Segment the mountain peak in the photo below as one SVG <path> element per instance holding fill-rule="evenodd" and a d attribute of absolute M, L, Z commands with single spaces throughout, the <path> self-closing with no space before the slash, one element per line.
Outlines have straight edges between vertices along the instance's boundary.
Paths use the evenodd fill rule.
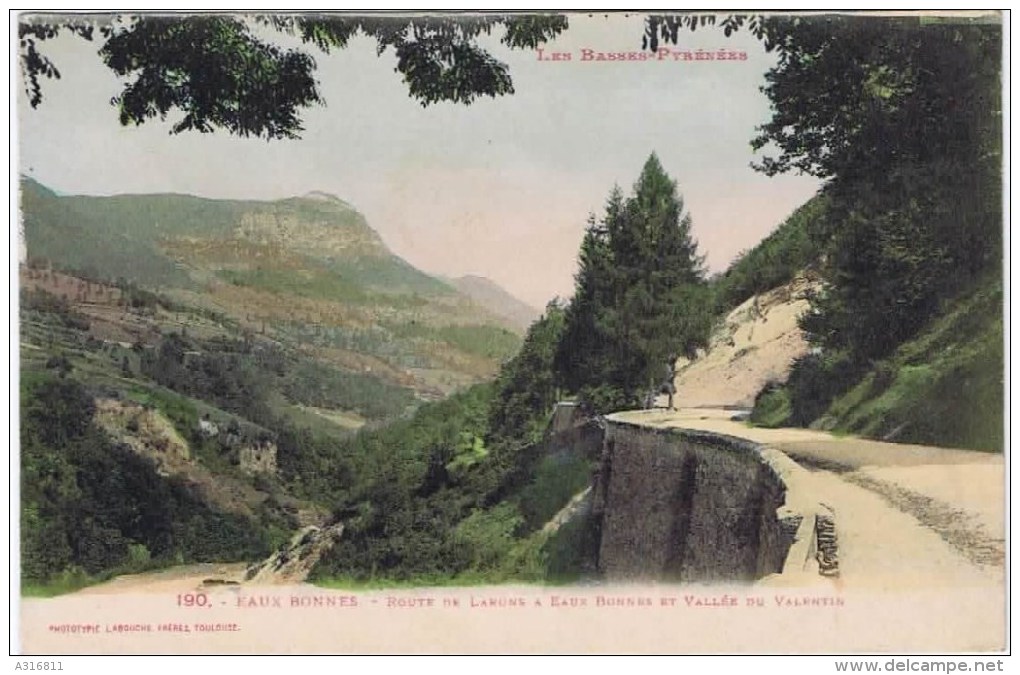
<path fill-rule="evenodd" d="M 307 200 L 327 202 L 346 205 L 345 201 L 334 195 L 323 191 L 314 190 L 305 194 L 302 198 Z"/>
<path fill-rule="evenodd" d="M 495 314 L 509 321 L 511 325 L 523 333 L 534 322 L 542 313 L 514 296 L 494 281 L 484 276 L 470 274 L 449 280 L 455 288 Z"/>

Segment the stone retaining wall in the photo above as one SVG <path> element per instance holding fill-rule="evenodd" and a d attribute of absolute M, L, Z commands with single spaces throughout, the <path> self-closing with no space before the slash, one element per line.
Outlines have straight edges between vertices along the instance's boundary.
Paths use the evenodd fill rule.
<path fill-rule="evenodd" d="M 807 471 L 778 451 L 739 438 L 707 432 L 647 426 L 610 417 L 605 420 L 602 454 L 595 480 L 592 514 L 600 529 L 597 569 L 608 580 L 749 581 L 794 568 L 802 572 L 816 548 L 813 541 L 818 504 L 806 490 Z"/>

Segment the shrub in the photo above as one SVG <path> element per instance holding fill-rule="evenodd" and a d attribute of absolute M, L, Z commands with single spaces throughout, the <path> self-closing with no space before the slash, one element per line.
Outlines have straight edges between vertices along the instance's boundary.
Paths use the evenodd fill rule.
<path fill-rule="evenodd" d="M 766 385 L 756 397 L 754 408 L 750 416 L 750 421 L 757 426 L 773 428 L 788 425 L 792 414 L 792 407 L 789 392 L 785 387 L 779 386 L 774 383 Z"/>
<path fill-rule="evenodd" d="M 836 352 L 828 354 L 809 354 L 795 360 L 786 385 L 791 405 L 790 424 L 806 426 L 823 415 L 835 398 L 847 390 L 848 384 L 859 378 L 862 373 L 860 367 L 843 353 Z"/>

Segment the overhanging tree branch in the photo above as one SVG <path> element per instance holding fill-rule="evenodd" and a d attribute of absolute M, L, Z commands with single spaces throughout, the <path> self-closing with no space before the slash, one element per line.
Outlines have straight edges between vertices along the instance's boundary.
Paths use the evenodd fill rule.
<path fill-rule="evenodd" d="M 441 17 L 366 17 L 321 14 L 317 15 L 230 15 L 91 17 L 68 19 L 46 16 L 25 17 L 19 25 L 20 64 L 30 105 L 37 107 L 43 100 L 41 80 L 61 77 L 56 65 L 41 52 L 39 44 L 69 30 L 82 39 L 92 41 L 97 27 L 104 41 L 98 54 L 114 73 L 129 80 L 113 101 L 122 124 L 140 124 L 155 118 L 166 120 L 173 112 L 184 115 L 171 126 L 171 134 L 189 130 L 210 132 L 220 128 L 241 137 L 296 138 L 303 129 L 299 112 L 305 108 L 323 103 L 312 56 L 299 48 L 285 49 L 264 39 L 253 29 L 268 28 L 295 38 L 323 53 L 345 48 L 352 37 L 360 34 L 376 40 L 378 56 L 392 48 L 410 95 L 424 106 L 446 101 L 470 105 L 478 96 L 498 96 L 513 93 L 513 84 L 507 66 L 477 44 L 478 39 L 502 27 L 501 43 L 512 49 L 533 48 L 567 29 L 567 18 L 559 15 L 513 15 L 491 14 Z"/>

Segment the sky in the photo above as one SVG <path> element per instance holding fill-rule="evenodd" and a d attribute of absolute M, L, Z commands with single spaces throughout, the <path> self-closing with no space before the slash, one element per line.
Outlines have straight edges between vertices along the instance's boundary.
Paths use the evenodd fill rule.
<path fill-rule="evenodd" d="M 722 271 L 742 249 L 751 248 L 819 189 L 818 179 L 793 175 L 768 178 L 751 169 L 754 128 L 770 119 L 769 101 L 759 89 L 774 59 L 746 32 L 726 38 L 718 28 L 683 33 L 677 49 L 747 52 L 747 60 L 612 62 L 581 59 L 585 52 L 640 51 L 643 20 L 639 15 L 573 14 L 567 31 L 544 47 L 545 52 L 571 53 L 571 61 L 542 60 L 534 50 L 508 50 L 495 38 L 481 41 L 509 67 L 517 93 L 464 105 L 443 102 L 425 108 L 409 97 L 391 51 L 377 57 L 374 41 L 356 37 L 347 48 L 328 55 L 314 52 L 323 105 L 303 111 L 305 130 L 299 140 L 240 139 L 224 133 L 169 135 L 170 123 L 152 121 L 138 127 L 121 127 L 110 101 L 124 84 L 95 56 L 99 45 L 68 36 L 43 43 L 63 78 L 43 82 L 44 103 L 32 110 L 23 91 L 18 94 L 19 171 L 64 194 L 97 194 L 174 192 L 214 198 L 277 199 L 321 190 L 353 203 L 393 251 L 426 272 L 452 277 L 468 274 L 487 276 L 534 307 L 572 294 L 577 252 L 590 213 L 600 214 L 614 184 L 629 192 L 649 154 L 655 152 L 677 185 L 693 221 L 693 232 L 712 272 Z"/>

